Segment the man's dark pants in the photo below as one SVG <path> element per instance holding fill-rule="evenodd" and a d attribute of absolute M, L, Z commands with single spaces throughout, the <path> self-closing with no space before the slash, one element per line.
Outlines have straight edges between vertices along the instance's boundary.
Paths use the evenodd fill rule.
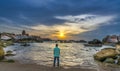
<path fill-rule="evenodd" d="M 57 65 L 59 68 L 59 57 L 54 57 L 54 61 L 53 66 L 55 67 L 57 61 Z"/>

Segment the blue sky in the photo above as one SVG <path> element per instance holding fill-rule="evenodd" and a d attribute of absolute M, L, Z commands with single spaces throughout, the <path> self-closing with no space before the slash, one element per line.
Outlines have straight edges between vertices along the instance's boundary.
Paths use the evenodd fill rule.
<path fill-rule="evenodd" d="M 119 30 L 120 30 L 120 6 L 120 0 L 0 0 L 0 32 L 7 32 L 20 33 L 23 29 L 26 30 L 29 34 L 34 35 L 39 35 L 42 37 L 49 37 L 55 39 L 57 39 L 59 35 L 59 33 L 63 33 L 67 38 L 65 39 L 85 39 L 90 40 L 94 38 L 101 38 L 107 35 L 116 34 L 120 34 Z"/>

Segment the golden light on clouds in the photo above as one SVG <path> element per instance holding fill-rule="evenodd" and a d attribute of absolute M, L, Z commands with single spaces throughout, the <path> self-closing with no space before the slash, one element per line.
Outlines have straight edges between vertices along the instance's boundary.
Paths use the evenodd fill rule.
<path fill-rule="evenodd" d="M 44 38 L 45 36 L 53 39 L 66 39 L 73 38 L 75 37 L 71 35 L 77 35 L 88 31 L 92 31 L 97 29 L 98 28 L 100 27 L 98 26 L 104 25 L 108 23 L 110 23 L 108 22 L 114 19 L 114 16 L 105 16 L 89 15 L 79 15 L 77 16 L 59 16 L 58 18 L 58 16 L 55 18 L 59 19 L 63 19 L 67 21 L 71 21 L 69 22 L 65 22 L 61 24 L 51 25 L 51 26 L 40 24 L 36 26 L 32 26 L 31 28 L 38 31 L 37 32 L 39 35 L 40 33 L 42 37 L 42 34 Z M 83 19 L 85 20 L 80 20 Z"/>
<path fill-rule="evenodd" d="M 64 40 L 69 38 L 69 36 L 64 32 L 66 31 L 62 32 L 64 31 L 60 32 L 62 31 L 57 31 L 56 33 L 50 34 L 50 37 L 58 40 Z"/>

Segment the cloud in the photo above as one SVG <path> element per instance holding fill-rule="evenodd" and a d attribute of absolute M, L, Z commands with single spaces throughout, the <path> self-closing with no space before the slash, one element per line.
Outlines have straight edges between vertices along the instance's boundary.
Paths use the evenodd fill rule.
<path fill-rule="evenodd" d="M 15 22 L 13 22 L 13 21 L 4 17 L 0 17 L 0 21 L 1 20 L 5 22 L 10 24 Z"/>
<path fill-rule="evenodd" d="M 62 32 L 69 36 L 71 35 L 75 35 L 80 34 L 84 32 L 91 31 L 95 30 L 101 26 L 108 24 L 109 24 L 109 22 L 113 21 L 115 17 L 116 16 L 105 16 L 95 15 L 83 14 L 85 15 L 80 15 L 74 16 L 70 15 L 66 16 L 55 16 L 56 20 L 57 19 L 65 20 L 67 22 L 60 24 L 58 24 L 50 26 L 39 24 L 40 25 L 29 27 L 32 29 L 37 30 L 43 32 L 45 33 L 43 34 L 49 33 L 49 35 L 52 35 L 57 36 L 58 33 Z"/>
<path fill-rule="evenodd" d="M 19 17 L 21 19 L 28 22 L 32 22 L 30 23 L 35 22 L 33 20 L 29 19 L 30 18 L 22 14 L 20 14 Z"/>
<path fill-rule="evenodd" d="M 63 16 L 56 16 L 57 19 L 60 19 L 65 20 L 71 22 L 73 22 L 75 26 L 77 24 L 78 27 L 79 25 L 80 29 L 86 29 L 88 31 L 94 30 L 103 25 L 109 24 L 109 22 L 113 21 L 115 17 L 114 15 L 112 16 L 106 16 L 96 15 L 86 14 L 82 14 L 84 15 L 71 16 L 73 15 Z"/>
<path fill-rule="evenodd" d="M 21 29 L 26 29 L 30 30 L 31 28 L 33 31 L 32 33 L 36 32 L 36 34 L 46 34 L 48 35 L 56 33 L 61 30 L 59 28 L 53 29 L 53 27 L 57 27 L 55 26 L 61 27 L 63 28 L 67 35 L 71 35 L 84 34 L 81 32 L 86 32 L 87 34 L 85 35 L 89 37 L 89 35 L 87 35 L 89 31 L 96 31 L 90 34 L 95 35 L 97 29 L 102 30 L 100 31 L 104 30 L 102 28 L 105 27 L 105 32 L 109 31 L 110 28 L 115 31 L 110 32 L 111 33 L 116 32 L 118 31 L 120 26 L 119 24 L 120 20 L 119 22 L 120 16 L 119 18 L 120 12 L 120 0 L 100 0 L 102 1 L 96 0 L 90 0 L 92 1 L 86 0 L 11 0 L 0 0 L 0 16 L 3 18 L 1 19 L 0 20 L 0 25 L 5 23 L 5 24 L 16 27 L 20 27 Z M 114 14 L 117 15 L 117 20 L 115 18 L 115 22 L 111 22 L 116 16 L 114 16 Z M 40 26 L 49 28 L 48 30 L 44 28 L 40 29 L 41 28 Z M 3 33 L 4 32 L 6 28 L 0 29 Z M 113 25 L 108 25 L 113 23 L 117 23 Z M 106 33 L 102 32 L 100 33 L 106 35 Z M 13 28 L 11 28 L 6 32 L 8 32 Z M 73 26 L 76 28 L 78 29 L 74 29 Z M 100 29 L 99 27 L 103 26 Z M 2 26 L 0 26 L 0 28 L 2 28 Z M 39 26 L 39 30 L 37 27 Z M 70 30 L 72 27 L 72 31 Z M 23 28 L 21 28 L 22 25 Z M 35 29 L 32 29 L 33 27 Z M 52 27 L 53 30 L 51 30 Z M 25 27 L 28 26 L 27 28 Z M 37 29 L 37 32 L 36 30 Z M 14 33 L 14 30 L 13 31 Z"/>

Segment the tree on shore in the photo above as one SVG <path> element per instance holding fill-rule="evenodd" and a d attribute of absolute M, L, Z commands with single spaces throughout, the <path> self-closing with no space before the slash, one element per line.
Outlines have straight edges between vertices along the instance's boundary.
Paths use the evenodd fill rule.
<path fill-rule="evenodd" d="M 102 42 L 101 41 L 97 39 L 92 39 L 94 40 L 87 42 L 90 44 L 102 44 Z"/>

